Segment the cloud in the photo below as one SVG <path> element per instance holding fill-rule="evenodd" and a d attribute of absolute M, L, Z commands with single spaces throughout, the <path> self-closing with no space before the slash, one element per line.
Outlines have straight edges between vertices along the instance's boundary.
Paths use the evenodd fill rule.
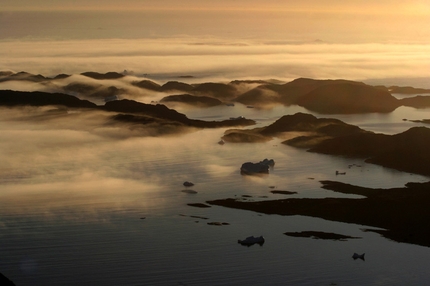
<path fill-rule="evenodd" d="M 414 45 L 392 44 L 316 44 L 312 43 L 294 44 L 274 44 L 256 41 L 242 41 L 242 45 L 232 45 L 231 41 L 212 39 L 207 39 L 204 45 L 195 45 L 197 40 L 187 37 L 176 39 L 128 40 L 89 40 L 61 41 L 59 46 L 58 41 L 10 41 L 0 42 L 0 70 L 26 71 L 51 76 L 60 73 L 80 73 L 84 71 L 118 71 L 129 70 L 139 74 L 146 74 L 162 83 L 171 77 L 182 75 L 195 75 L 194 82 L 206 80 L 261 79 L 275 78 L 283 80 L 289 80 L 300 77 L 323 78 L 343 78 L 357 80 L 373 78 L 402 77 L 418 77 L 426 74 L 430 63 L 428 56 L 429 45 L 419 44 Z"/>

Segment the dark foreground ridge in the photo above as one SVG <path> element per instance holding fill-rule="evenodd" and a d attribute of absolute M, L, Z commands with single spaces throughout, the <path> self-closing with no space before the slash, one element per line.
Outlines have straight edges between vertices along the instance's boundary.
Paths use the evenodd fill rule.
<path fill-rule="evenodd" d="M 118 122 L 145 125 L 151 123 L 167 124 L 187 127 L 200 128 L 212 128 L 242 126 L 255 125 L 255 121 L 249 119 L 243 118 L 218 121 L 208 121 L 189 119 L 183 114 L 160 104 L 154 105 L 141 103 L 128 99 L 109 101 L 102 106 L 98 106 L 90 101 L 78 99 L 77 97 L 60 93 L 34 92 L 26 92 L 6 90 L 0 90 L 0 106 L 14 107 L 21 106 L 53 106 L 71 108 L 84 108 L 87 110 L 100 110 L 117 114 L 112 115 L 111 119 Z"/>
<path fill-rule="evenodd" d="M 395 241 L 420 245 L 430 247 L 430 230 L 427 225 L 430 217 L 430 182 L 424 183 L 407 183 L 404 188 L 378 189 L 366 188 L 333 181 L 322 181 L 323 188 L 345 194 L 353 194 L 366 196 L 362 199 L 334 198 L 312 199 L 294 199 L 294 198 L 271 201 L 250 202 L 238 200 L 232 198 L 209 201 L 207 203 L 231 208 L 249 210 L 267 214 L 290 215 L 301 215 L 321 218 L 334 221 L 357 224 L 380 228 L 384 230 L 367 229 L 371 231 L 379 233 L 385 237 Z"/>

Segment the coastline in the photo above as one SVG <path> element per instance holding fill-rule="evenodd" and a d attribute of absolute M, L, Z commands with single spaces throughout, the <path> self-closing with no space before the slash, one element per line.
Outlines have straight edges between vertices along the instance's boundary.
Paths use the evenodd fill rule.
<path fill-rule="evenodd" d="M 377 232 L 383 236 L 394 241 L 430 247 L 430 231 L 426 225 L 430 216 L 430 181 L 425 183 L 408 183 L 402 188 L 378 189 L 366 188 L 334 181 L 321 181 L 322 188 L 345 194 L 354 194 L 366 196 L 362 199 L 333 198 L 313 199 L 293 199 L 295 198 L 268 201 L 248 202 L 241 201 L 231 198 L 207 201 L 208 204 L 237 209 L 247 210 L 267 214 L 275 214 L 288 216 L 297 215 L 316 217 L 334 221 L 358 224 L 370 227 L 382 228 L 384 230 L 369 229 L 365 228 L 365 231 Z"/>

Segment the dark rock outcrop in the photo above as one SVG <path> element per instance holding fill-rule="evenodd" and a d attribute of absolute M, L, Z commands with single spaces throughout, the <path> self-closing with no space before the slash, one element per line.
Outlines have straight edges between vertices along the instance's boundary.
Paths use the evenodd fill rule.
<path fill-rule="evenodd" d="M 387 89 L 393 94 L 415 94 L 426 93 L 430 93 L 430 89 L 418 88 L 416 88 L 408 86 L 402 86 L 404 87 L 398 86 L 391 86 Z"/>
<path fill-rule="evenodd" d="M 96 72 L 85 72 L 80 74 L 94 79 L 100 80 L 111 79 L 118 79 L 124 77 L 124 75 L 116 72 L 108 72 L 104 74 Z"/>
<path fill-rule="evenodd" d="M 309 199 L 301 199 L 293 198 L 270 201 L 259 201 L 253 202 L 230 198 L 211 201 L 206 202 L 212 205 L 217 205 L 227 207 L 254 211 L 267 214 L 290 215 L 301 215 L 322 218 L 328 220 L 365 225 L 385 229 L 381 230 L 370 229 L 366 231 L 376 232 L 390 239 L 400 242 L 416 244 L 430 247 L 430 230 L 428 226 L 428 219 L 430 215 L 430 182 L 424 183 L 407 183 L 405 188 L 377 189 L 366 188 L 333 181 L 322 181 L 323 188 L 331 190 L 339 193 L 360 195 L 366 197 L 361 199 L 337 198 Z"/>
<path fill-rule="evenodd" d="M 201 107 L 211 107 L 220 105 L 224 104 L 221 101 L 215 98 L 204 96 L 195 96 L 188 94 L 183 94 L 179 95 L 172 95 L 165 97 L 164 98 L 160 100 L 160 102 L 165 103 L 173 102 L 186 104 Z"/>
<path fill-rule="evenodd" d="M 133 114 L 129 118 L 131 122 L 135 122 L 139 120 L 132 117 L 141 115 L 153 117 L 183 124 L 185 126 L 200 128 L 216 128 L 223 127 L 246 126 L 255 124 L 255 121 L 244 118 L 240 119 L 219 121 L 206 121 L 189 119 L 183 114 L 160 104 L 155 105 L 142 103 L 131 100 L 122 99 L 124 100 L 119 100 L 107 102 L 104 106 L 100 107 L 102 110 L 116 112 Z"/>
<path fill-rule="evenodd" d="M 399 106 L 399 101 L 389 93 L 371 86 L 347 83 L 324 85 L 317 88 L 303 96 L 299 97 L 295 103 L 309 110 L 325 114 L 337 114 L 368 113 L 386 113 L 391 112 Z"/>
<path fill-rule="evenodd" d="M 0 285 L 5 286 L 15 286 L 15 284 L 9 279 L 1 273 L 0 274 Z"/>
<path fill-rule="evenodd" d="M 416 97 L 403 98 L 399 100 L 399 103 L 404 106 L 406 106 L 413 107 L 418 109 L 423 108 L 429 108 L 430 106 L 430 96 L 414 96 Z"/>
<path fill-rule="evenodd" d="M 39 74 L 40 75 L 36 75 L 32 74 L 22 71 L 23 72 L 14 73 L 4 72 L 2 78 L 0 78 L 0 82 L 5 81 L 25 81 L 38 82 L 42 82 L 48 80 L 50 80 L 49 79 Z"/>
<path fill-rule="evenodd" d="M 375 134 L 370 132 L 364 133 L 352 134 L 347 136 L 335 137 L 324 141 L 313 147 L 309 151 L 313 152 L 336 155 L 365 158 L 367 162 L 372 163 L 402 171 L 430 176 L 430 167 L 429 169 L 430 155 L 427 148 L 430 146 L 430 129 L 425 127 L 414 127 L 402 133 L 394 135 Z"/>
<path fill-rule="evenodd" d="M 194 86 L 193 93 L 196 95 L 205 96 L 209 96 L 215 98 L 217 98 L 224 101 L 229 100 L 233 98 L 237 95 L 237 91 L 235 87 L 231 85 L 219 83 L 213 83 L 209 82 L 211 83 L 205 83 L 199 84 Z"/>
<path fill-rule="evenodd" d="M 161 86 L 161 90 L 164 91 L 175 91 L 190 92 L 193 88 L 193 86 L 188 84 L 176 81 L 169 81 Z"/>
<path fill-rule="evenodd" d="M 161 91 L 161 86 L 158 84 L 152 81 L 148 80 L 141 80 L 143 81 L 134 82 L 131 84 L 140 88 L 141 88 L 153 91 Z"/>
<path fill-rule="evenodd" d="M 26 92 L 6 90 L 0 90 L 0 105 L 7 106 L 41 106 L 56 105 L 60 105 L 73 108 L 96 108 L 95 104 L 89 101 L 85 100 L 81 100 L 73 96 L 65 94 L 57 93 L 35 92 Z"/>

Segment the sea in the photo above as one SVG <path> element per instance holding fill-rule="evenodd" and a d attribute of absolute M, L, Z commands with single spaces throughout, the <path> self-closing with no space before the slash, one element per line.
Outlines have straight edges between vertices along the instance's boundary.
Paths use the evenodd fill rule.
<path fill-rule="evenodd" d="M 174 136 L 113 138 L 102 136 L 102 131 L 75 128 L 45 120 L 22 120 L 32 112 L 27 110 L 17 114 L 15 110 L 3 109 L 0 123 L 2 151 L 0 185 L 0 271 L 18 285 L 403 285 L 425 285 L 430 278 L 427 261 L 430 256 L 430 248 L 392 241 L 372 232 L 364 232 L 372 226 L 342 223 L 311 217 L 270 215 L 216 206 L 200 208 L 187 205 L 215 199 L 232 198 L 251 201 L 289 198 L 360 197 L 332 192 L 321 188 L 320 180 L 334 180 L 361 186 L 377 188 L 401 187 L 408 182 L 427 182 L 429 177 L 406 173 L 366 163 L 362 160 L 311 153 L 282 144 L 281 138 L 264 143 L 218 143 L 225 129 L 205 129 Z M 420 125 L 402 119 L 425 119 L 429 110 L 401 107 L 390 114 L 329 115 L 378 133 L 395 134 Z M 179 109 L 191 118 L 206 120 L 221 120 L 235 115 L 255 119 L 258 127 L 268 125 L 283 115 L 309 111 L 297 106 L 258 109 L 237 104 L 203 109 Z M 269 175 L 261 177 L 241 176 L 239 168 L 245 161 L 257 162 L 266 158 L 275 160 L 275 165 Z M 338 233 L 358 238 L 341 241 L 288 237 L 284 232 L 299 232 L 308 230 Z M 265 237 L 265 245 L 241 246 L 237 240 L 260 235 Z M 273 189 L 298 192 L 292 195 L 272 194 Z M 365 261 L 351 259 L 354 253 L 365 254 Z M 185 180 L 195 184 L 192 188 L 183 187 Z M 217 221 L 224 225 L 209 225 Z M 347 173 L 337 176 L 336 171 Z"/>
<path fill-rule="evenodd" d="M 176 135 L 144 136 L 138 132 L 103 124 L 103 114 L 71 114 L 57 118 L 42 108 L 2 109 L 0 113 L 0 272 L 19 286 L 86 285 L 427 285 L 430 280 L 429 264 L 430 248 L 392 241 L 374 232 L 365 232 L 373 226 L 335 222 L 314 217 L 269 215 L 217 206 L 202 208 L 187 205 L 216 199 L 233 198 L 251 201 L 291 198 L 362 197 L 337 193 L 322 189 L 320 180 L 333 180 L 366 187 L 379 188 L 401 187 L 410 182 L 427 182 L 430 178 L 369 164 L 357 159 L 311 153 L 285 145 L 277 138 L 265 143 L 234 143 L 218 144 L 226 129 L 203 129 Z M 278 17 L 254 31 L 246 25 L 238 26 L 241 18 L 210 16 L 221 24 L 217 27 L 203 15 L 172 16 L 170 23 L 157 13 L 138 14 L 69 12 L 0 12 L 0 71 L 25 72 L 52 77 L 60 73 L 77 74 L 88 71 L 102 72 L 115 71 L 162 84 L 171 79 L 190 83 L 223 82 L 240 79 L 276 80 L 281 83 L 300 77 L 319 79 L 350 79 L 377 85 L 406 85 L 430 89 L 428 74 L 430 47 L 425 41 L 410 43 L 395 40 L 348 42 L 339 41 L 329 29 L 322 36 L 317 33 L 299 35 L 294 24 L 309 22 L 300 15 L 290 18 L 290 30 L 284 31 Z M 251 128 L 269 125 L 284 115 L 302 112 L 339 119 L 377 133 L 396 134 L 422 124 L 409 121 L 430 118 L 429 110 L 400 107 L 390 113 L 318 115 L 298 106 L 277 106 L 263 110 L 236 104 L 203 109 L 174 107 L 191 118 L 205 120 L 221 120 L 241 116 L 255 120 L 257 124 Z M 245 162 L 258 162 L 266 158 L 275 160 L 275 165 L 266 177 L 241 176 L 239 167 Z M 357 237 L 343 241 L 290 237 L 284 232 L 323 231 Z M 1 89 L 38 90 L 41 84 L 15 81 L 0 84 Z M 265 244 L 247 247 L 237 243 L 249 236 L 265 236 Z M 275 189 L 298 193 L 289 195 L 270 193 Z M 365 254 L 365 260 L 351 258 L 354 253 Z M 194 183 L 193 187 L 183 187 L 185 180 Z M 153 98 L 139 98 L 148 104 Z M 347 173 L 336 176 L 336 171 Z"/>

